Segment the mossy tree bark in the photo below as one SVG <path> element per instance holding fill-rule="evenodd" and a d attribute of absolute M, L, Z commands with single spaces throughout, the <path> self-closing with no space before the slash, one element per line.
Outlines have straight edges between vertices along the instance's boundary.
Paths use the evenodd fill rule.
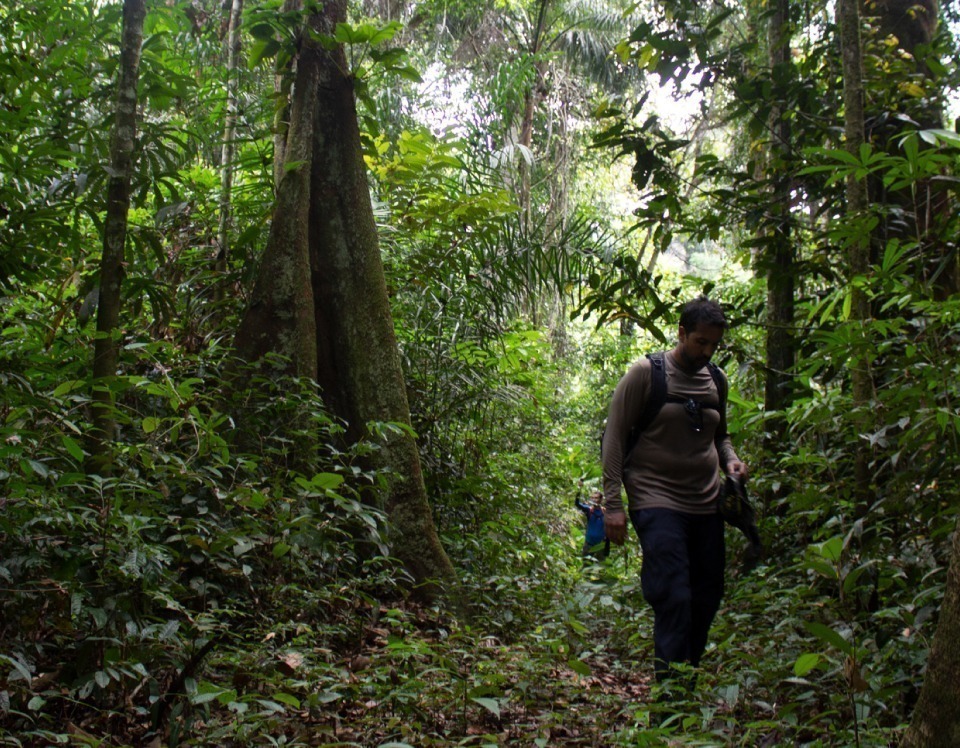
<path fill-rule="evenodd" d="M 938 625 L 928 659 L 927 668 L 919 699 L 903 743 L 906 748 L 951 748 L 960 745 L 960 522 L 953 533 L 952 553 Z"/>
<path fill-rule="evenodd" d="M 846 181 L 847 214 L 852 225 L 863 227 L 848 248 L 848 278 L 851 296 L 851 324 L 858 328 L 853 337 L 856 342 L 852 354 L 852 396 L 856 414 L 857 443 L 855 455 L 855 494 L 862 507 L 867 507 L 872 491 L 869 455 L 865 440 L 858 436 L 870 432 L 872 424 L 870 403 L 873 394 L 869 347 L 865 327 L 870 317 L 870 307 L 865 285 L 869 270 L 870 244 L 866 218 L 869 208 L 866 181 L 851 174 Z M 844 129 L 846 151 L 858 159 L 865 131 L 862 54 L 860 35 L 860 18 L 858 0 L 839 0 L 837 10 L 840 31 L 843 73 Z"/>
<path fill-rule="evenodd" d="M 310 182 L 314 122 L 317 108 L 317 83 L 319 71 L 319 52 L 305 40 L 299 59 L 285 154 L 284 174 L 278 187 L 269 235 L 250 302 L 237 331 L 234 346 L 239 359 L 251 363 L 262 362 L 268 354 L 276 354 L 273 373 L 312 378 L 317 376 L 317 358 L 313 292 L 310 280 L 310 256 L 308 226 L 311 199 Z M 232 386 L 241 386 L 234 377 Z"/>
<path fill-rule="evenodd" d="M 410 417 L 362 151 L 353 83 L 342 46 L 321 54 L 319 83 L 320 99 L 314 133 L 310 220 L 312 277 L 317 318 L 318 380 L 332 410 L 348 422 L 350 438 L 366 437 L 366 425 L 371 422 L 392 422 L 410 426 Z M 409 431 L 390 435 L 381 450 L 373 454 L 374 467 L 388 469 L 391 475 L 382 504 L 388 516 L 390 546 L 428 596 L 439 590 L 433 585 L 454 582 L 454 571 L 438 540 L 422 477 L 417 444 Z M 318 19 L 322 33 L 332 34 L 336 24 L 346 19 L 346 0 L 329 0 Z"/>
<path fill-rule="evenodd" d="M 242 360 L 255 363 L 269 353 L 281 353 L 291 361 L 291 373 L 317 379 L 329 411 L 347 422 L 349 441 L 368 437 L 368 424 L 393 422 L 409 428 L 410 416 L 362 152 L 353 81 L 342 46 L 323 51 L 305 40 L 297 65 L 290 128 L 285 148 L 287 173 L 281 178 L 270 236 L 252 299 L 237 336 L 236 349 Z M 416 442 L 409 430 L 389 435 L 380 449 L 373 453 L 370 467 L 385 470 L 389 481 L 376 501 L 386 512 L 391 551 L 405 564 L 423 597 L 432 597 L 455 584 L 455 572 L 438 539 L 424 485 Z M 331 36 L 337 23 L 346 21 L 346 0 L 332 0 L 310 18 L 312 28 Z"/>
<path fill-rule="evenodd" d="M 770 117 L 770 142 L 767 150 L 768 176 L 770 183 L 769 219 L 762 229 L 763 250 L 758 259 L 760 268 L 767 280 L 766 337 L 767 365 L 765 388 L 765 411 L 770 412 L 780 411 L 788 401 L 791 376 L 795 359 L 795 343 L 793 334 L 795 297 L 794 278 L 794 251 L 791 227 L 791 171 L 792 149 L 790 119 L 786 97 L 795 78 L 790 47 L 791 30 L 788 0 L 776 0 L 771 6 L 768 37 L 771 77 L 781 94 L 775 95 Z M 785 429 L 784 419 L 778 417 L 769 426 L 772 443 L 779 444 Z"/>

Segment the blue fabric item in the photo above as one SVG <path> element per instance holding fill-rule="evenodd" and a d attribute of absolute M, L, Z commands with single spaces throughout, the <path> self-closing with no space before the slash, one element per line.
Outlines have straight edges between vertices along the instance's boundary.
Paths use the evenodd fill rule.
<path fill-rule="evenodd" d="M 597 545 L 606 539 L 604 523 L 604 513 L 600 507 L 594 507 L 589 509 L 587 514 L 586 545 L 591 546 Z"/>
<path fill-rule="evenodd" d="M 584 513 L 587 524 L 586 529 L 585 548 L 591 548 L 605 541 L 606 539 L 603 510 L 600 506 L 587 504 L 576 498 L 575 503 L 576 507 Z"/>

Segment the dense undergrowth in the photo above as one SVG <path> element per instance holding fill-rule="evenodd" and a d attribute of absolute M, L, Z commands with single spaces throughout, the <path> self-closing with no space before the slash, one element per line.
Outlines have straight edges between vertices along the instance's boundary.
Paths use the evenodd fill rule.
<path fill-rule="evenodd" d="M 940 339 L 930 325 L 899 378 L 935 376 L 937 387 L 922 381 L 909 423 L 899 419 L 894 443 L 887 427 L 876 437 L 875 468 L 891 474 L 865 514 L 848 484 L 843 392 L 828 391 L 798 402 L 790 416 L 792 448 L 773 463 L 761 453 L 754 412 L 743 397 L 732 415 L 760 503 L 767 556 L 753 571 L 740 568 L 741 540 L 728 529 L 730 572 L 727 593 L 696 688 L 664 697 L 650 684 L 651 616 L 639 593 L 637 548 L 617 549 L 605 565 L 582 565 L 574 489 L 578 476 L 595 481 L 598 416 L 619 369 L 635 352 L 613 341 L 576 352 L 583 359 L 609 362 L 574 376 L 537 334 L 516 335 L 511 364 L 487 375 L 514 388 L 473 444 L 441 445 L 426 455 L 438 526 L 473 606 L 469 621 L 412 601 L 402 572 L 390 558 L 383 518 L 361 499 L 379 479 L 360 468 L 362 454 L 377 444 L 339 445 L 341 430 L 326 414 L 308 382 L 262 380 L 255 399 L 223 402 L 218 357 L 185 357 L 163 343 L 130 343 L 116 393 L 121 438 L 111 478 L 85 474 L 89 403 L 80 348 L 37 342 L 27 321 L 7 327 L 2 414 L 3 501 L 0 523 L 3 618 L 0 627 L 0 741 L 5 745 L 414 745 L 892 745 L 909 719 L 935 624 L 953 509 L 941 498 L 955 480 L 945 461 L 951 438 L 937 439 L 924 419 L 936 421 L 945 370 L 925 364 Z M 313 443 L 308 464 L 290 461 Z M 294 436 L 276 426 L 293 422 L 304 430 Z M 742 354 L 750 347 L 741 335 L 730 342 Z"/>

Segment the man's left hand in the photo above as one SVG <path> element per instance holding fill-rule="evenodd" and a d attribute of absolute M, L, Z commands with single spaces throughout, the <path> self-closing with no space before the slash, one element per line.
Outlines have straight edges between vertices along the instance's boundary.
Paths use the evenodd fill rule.
<path fill-rule="evenodd" d="M 747 467 L 744 462 L 736 461 L 732 461 L 727 466 L 727 474 L 732 477 L 736 478 L 743 483 L 747 481 L 748 473 Z"/>

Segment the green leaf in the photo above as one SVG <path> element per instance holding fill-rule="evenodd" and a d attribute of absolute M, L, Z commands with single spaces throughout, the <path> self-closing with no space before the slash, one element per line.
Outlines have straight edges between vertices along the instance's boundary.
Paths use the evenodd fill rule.
<path fill-rule="evenodd" d="M 285 713 L 286 711 L 285 707 L 277 702 L 266 699 L 257 699 L 255 701 L 272 713 Z"/>
<path fill-rule="evenodd" d="M 219 699 L 220 695 L 224 693 L 224 691 L 210 691 L 194 694 L 190 696 L 190 704 L 199 705 Z"/>
<path fill-rule="evenodd" d="M 843 548 L 843 538 L 840 536 L 836 536 L 822 543 L 818 550 L 821 556 L 831 561 L 835 562 L 840 560 Z"/>
<path fill-rule="evenodd" d="M 816 572 L 825 578 L 835 580 L 838 578 L 838 571 L 836 567 L 819 559 L 808 559 L 806 562 L 806 567 Z"/>
<path fill-rule="evenodd" d="M 85 383 L 81 380 L 70 380 L 60 384 L 53 392 L 53 397 L 60 397 L 76 389 Z"/>
<path fill-rule="evenodd" d="M 819 664 L 821 658 L 819 654 L 815 653 L 805 653 L 798 658 L 794 664 L 793 668 L 794 674 L 798 677 L 804 677 Z"/>
<path fill-rule="evenodd" d="M 500 705 L 498 700 L 485 697 L 472 697 L 472 701 L 484 707 L 498 718 L 500 718 Z"/>
<path fill-rule="evenodd" d="M 29 700 L 27 707 L 30 711 L 38 711 L 44 707 L 46 703 L 46 699 L 40 696 L 35 696 Z"/>
<path fill-rule="evenodd" d="M 248 68 L 252 70 L 263 60 L 276 56 L 280 49 L 280 43 L 275 39 L 271 38 L 266 40 L 259 40 L 253 43 L 250 48 L 250 53 L 248 61 Z"/>
<path fill-rule="evenodd" d="M 296 709 L 300 709 L 301 701 L 291 694 L 283 693 L 274 693 L 272 696 L 275 701 L 284 704 L 291 706 Z"/>
<path fill-rule="evenodd" d="M 288 554 L 292 548 L 292 546 L 286 543 L 278 542 L 273 546 L 272 554 L 275 559 L 279 559 L 283 556 Z"/>
<path fill-rule="evenodd" d="M 159 426 L 161 421 L 157 417 L 148 416 L 143 419 L 142 424 L 143 433 L 150 434 L 156 431 Z"/>
<path fill-rule="evenodd" d="M 853 646 L 847 641 L 843 637 L 840 633 L 829 627 L 823 624 L 812 622 L 805 622 L 804 627 L 812 634 L 826 643 L 846 654 L 853 654 Z"/>
<path fill-rule="evenodd" d="M 21 677 L 29 684 L 31 683 L 32 677 L 30 672 L 24 664 L 18 660 L 6 655 L 0 654 L 0 658 L 9 662 L 15 669 L 19 675 Z M 12 675 L 7 677 L 10 680 L 17 680 Z"/>
<path fill-rule="evenodd" d="M 251 26 L 247 29 L 248 33 L 256 39 L 260 41 L 266 41 L 274 39 L 275 35 L 275 31 L 274 27 L 266 23 L 258 23 Z"/>
<path fill-rule="evenodd" d="M 85 454 L 80 445 L 72 438 L 66 435 L 62 435 L 61 440 L 65 448 L 68 452 L 76 461 L 81 462 L 84 460 Z"/>
<path fill-rule="evenodd" d="M 570 668 L 579 675 L 586 677 L 587 676 L 591 675 L 592 671 L 588 665 L 581 660 L 577 659 L 570 659 L 567 664 Z"/>
<path fill-rule="evenodd" d="M 423 81 L 422 77 L 419 72 L 411 66 L 404 66 L 402 67 L 393 68 L 393 70 L 397 75 L 406 80 L 416 83 L 422 83 Z"/>
<path fill-rule="evenodd" d="M 42 463 L 36 460 L 29 459 L 27 460 L 21 460 L 21 467 L 24 467 L 25 473 L 27 470 L 31 471 L 41 478 L 47 478 L 50 473 L 49 469 Z"/>
<path fill-rule="evenodd" d="M 344 476 L 336 473 L 319 473 L 314 475 L 310 482 L 310 487 L 326 490 L 331 490 L 339 488 L 344 483 Z"/>

